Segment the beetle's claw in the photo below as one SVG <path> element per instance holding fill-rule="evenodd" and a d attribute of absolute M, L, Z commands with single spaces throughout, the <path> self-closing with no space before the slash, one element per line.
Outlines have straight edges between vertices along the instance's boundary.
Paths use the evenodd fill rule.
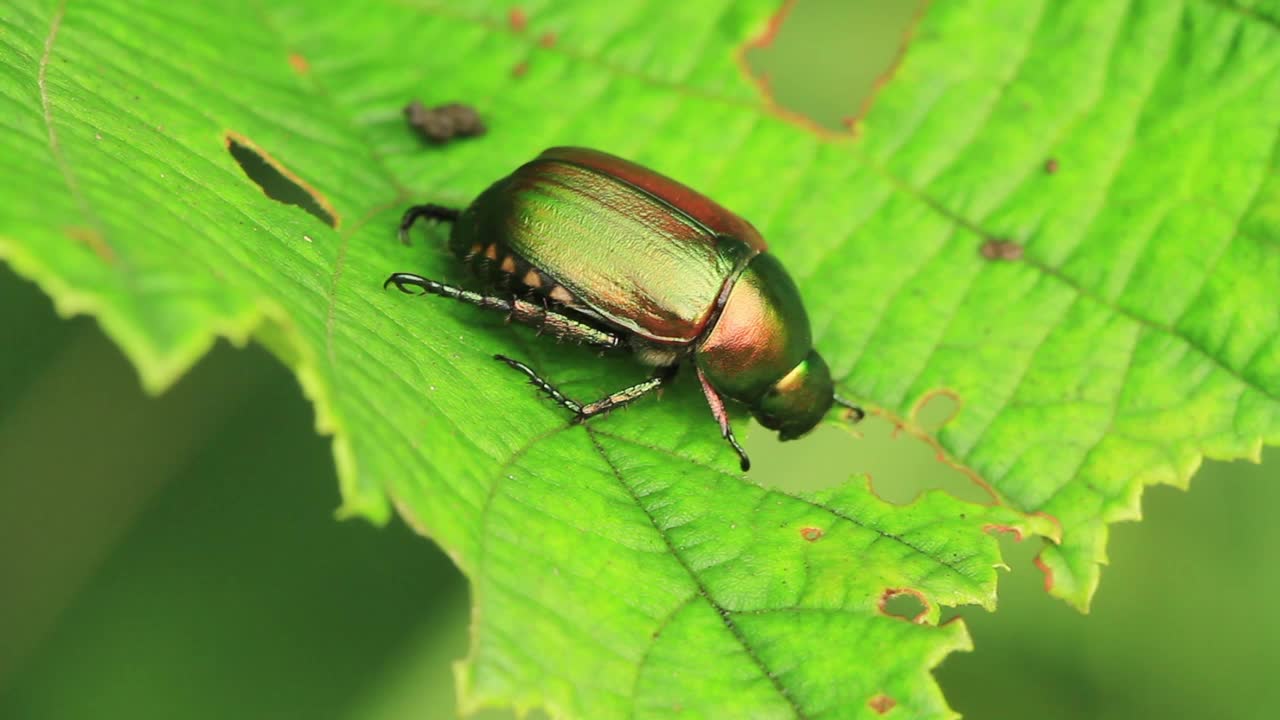
<path fill-rule="evenodd" d="M 866 412 L 859 406 L 843 398 L 838 395 L 834 395 L 834 402 L 847 410 L 846 419 L 854 423 L 861 422 L 866 416 Z"/>
<path fill-rule="evenodd" d="M 402 292 L 406 294 L 429 294 L 423 283 L 425 282 L 423 278 L 409 273 L 393 273 L 384 283 L 383 288 L 386 289 L 393 284 Z M 411 288 L 416 288 L 421 292 L 416 292 Z"/>

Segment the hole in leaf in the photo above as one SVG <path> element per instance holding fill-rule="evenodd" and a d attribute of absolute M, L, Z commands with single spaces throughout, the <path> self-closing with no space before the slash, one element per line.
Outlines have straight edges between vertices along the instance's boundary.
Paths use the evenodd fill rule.
<path fill-rule="evenodd" d="M 280 163 L 242 136 L 229 132 L 226 136 L 227 149 L 248 178 L 257 184 L 268 197 L 279 202 L 299 207 L 331 227 L 337 228 L 339 222 L 337 214 L 328 200 Z"/>
<path fill-rule="evenodd" d="M 932 391 L 923 396 L 916 406 L 912 413 L 912 418 L 915 425 L 926 432 L 935 433 L 951 421 L 960 410 L 961 403 L 957 395 L 952 391 L 943 389 Z"/>
<path fill-rule="evenodd" d="M 916 436 L 879 415 L 870 415 L 859 423 L 847 426 L 832 422 L 822 423 L 814 431 L 800 439 L 783 443 L 777 440 L 776 434 L 753 423 L 743 443 L 752 460 L 751 479 L 766 486 L 780 488 L 790 492 L 810 492 L 838 486 L 859 475 L 870 475 L 876 496 L 895 504 L 909 503 L 925 490 L 940 489 L 961 500 L 978 503 L 992 503 L 992 495 L 966 471 L 944 460 L 931 438 Z M 929 422 L 940 424 L 952 411 L 946 397 L 925 404 Z"/>
<path fill-rule="evenodd" d="M 923 596 L 919 591 L 908 589 L 888 589 L 882 596 L 879 605 L 881 612 L 885 615 L 902 619 L 915 623 L 920 623 L 925 620 L 929 607 Z"/>
<path fill-rule="evenodd" d="M 847 0 L 843 2 L 792 2 L 787 4 L 766 33 L 749 47 L 746 54 L 747 64 L 777 105 L 802 114 L 826 129 L 840 131 L 851 127 L 869 108 L 878 88 L 891 77 L 910 38 L 910 33 L 924 9 L 924 1 L 886 2 L 879 0 Z"/>

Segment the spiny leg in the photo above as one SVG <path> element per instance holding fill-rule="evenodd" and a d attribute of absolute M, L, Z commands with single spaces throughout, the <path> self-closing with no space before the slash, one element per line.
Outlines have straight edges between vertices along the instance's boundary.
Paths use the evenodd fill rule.
<path fill-rule="evenodd" d="M 399 226 L 399 239 L 404 244 L 409 245 L 409 232 L 412 226 L 420 219 L 431 219 L 451 223 L 456 221 L 460 214 L 459 210 L 435 204 L 423 204 L 409 207 L 402 217 Z"/>
<path fill-rule="evenodd" d="M 400 290 L 408 294 L 416 294 L 414 288 L 421 290 L 421 294 L 433 294 L 453 299 L 483 308 L 505 312 L 509 320 L 536 327 L 542 332 L 558 339 L 605 348 L 618 348 L 624 344 L 623 338 L 616 334 L 593 326 L 561 313 L 550 310 L 543 304 L 530 302 L 519 298 L 488 295 L 442 283 L 409 273 L 394 273 L 384 283 L 384 289 L 393 284 Z"/>
<path fill-rule="evenodd" d="M 605 398 L 583 406 L 581 411 L 575 419 L 576 424 L 582 422 L 596 415 L 605 414 L 617 408 L 625 406 L 651 392 L 659 389 L 674 378 L 679 365 L 672 365 L 657 369 L 651 378 L 624 389 L 611 394 Z"/>
<path fill-rule="evenodd" d="M 605 414 L 613 410 L 626 405 L 661 387 L 676 375 L 676 365 L 659 369 L 654 376 L 634 385 L 611 394 L 603 399 L 584 405 L 573 400 L 565 395 L 526 364 L 499 354 L 495 358 L 526 375 L 532 384 L 554 401 L 574 413 L 573 423 L 578 424 L 598 415 Z"/>
<path fill-rule="evenodd" d="M 739 456 L 741 469 L 744 473 L 750 469 L 750 461 L 748 456 L 733 434 L 728 415 L 725 409 L 723 400 L 710 384 L 699 368 L 697 372 L 700 383 L 713 415 L 719 424 L 722 432 L 722 436 L 727 440 Z"/>

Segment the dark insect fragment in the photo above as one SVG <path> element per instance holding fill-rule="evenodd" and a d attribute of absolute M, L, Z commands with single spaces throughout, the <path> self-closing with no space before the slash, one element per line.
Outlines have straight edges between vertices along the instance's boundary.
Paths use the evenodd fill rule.
<path fill-rule="evenodd" d="M 482 135 L 487 131 L 477 111 L 473 107 L 459 103 L 448 103 L 428 109 L 420 100 L 414 100 L 403 110 L 409 125 L 417 131 L 419 135 L 430 142 L 440 144 L 454 139 Z"/>

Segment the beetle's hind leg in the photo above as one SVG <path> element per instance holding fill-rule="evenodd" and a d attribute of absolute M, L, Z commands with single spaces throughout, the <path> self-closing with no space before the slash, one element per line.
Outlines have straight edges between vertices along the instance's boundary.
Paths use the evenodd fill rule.
<path fill-rule="evenodd" d="M 416 295 L 415 288 L 422 294 L 432 294 L 446 297 L 483 308 L 506 313 L 509 320 L 538 328 L 539 332 L 563 340 L 609 349 L 623 347 L 626 341 L 618 334 L 589 324 L 547 308 L 544 304 L 531 302 L 523 299 L 482 293 L 457 287 L 409 273 L 393 273 L 384 283 L 384 289 L 394 284 L 402 292 Z"/>
<path fill-rule="evenodd" d="M 413 206 L 407 209 L 400 221 L 398 235 L 401 242 L 405 245 L 409 245 L 409 231 L 416 222 L 421 219 L 429 219 L 451 223 L 455 222 L 461 214 L 459 210 L 435 204 L 424 204 Z"/>
<path fill-rule="evenodd" d="M 675 377 L 677 366 L 673 365 L 659 369 L 653 376 L 641 382 L 611 394 L 597 401 L 583 405 L 565 395 L 526 364 L 499 354 L 495 358 L 526 375 L 532 384 L 554 401 L 574 413 L 573 423 L 578 424 L 598 415 L 606 414 L 615 409 L 625 406 L 658 389 Z"/>

